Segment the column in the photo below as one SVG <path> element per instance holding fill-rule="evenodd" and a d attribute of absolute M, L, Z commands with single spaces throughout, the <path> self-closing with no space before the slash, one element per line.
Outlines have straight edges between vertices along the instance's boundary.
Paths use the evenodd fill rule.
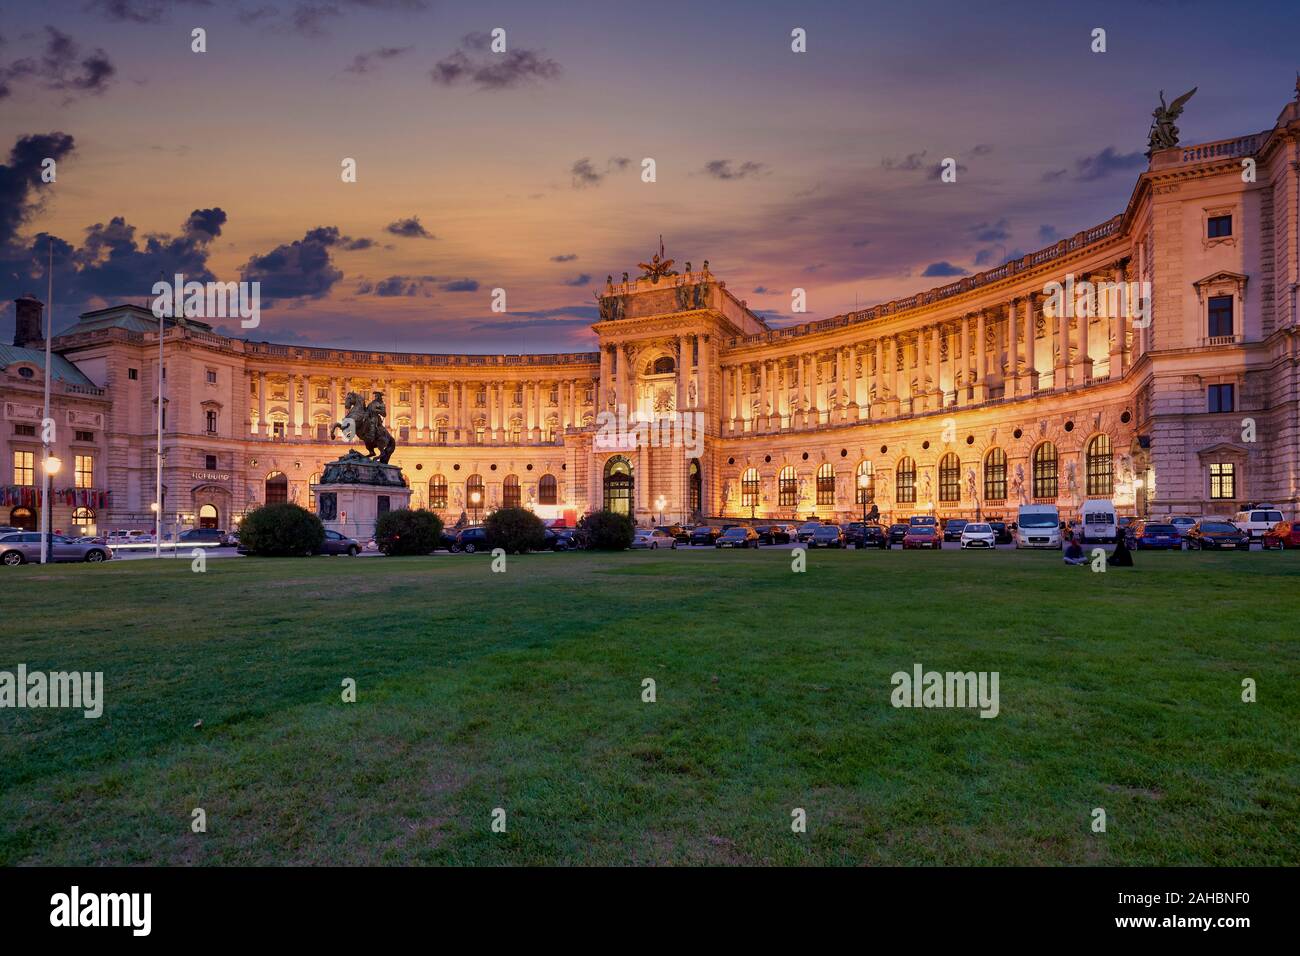
<path fill-rule="evenodd" d="M 766 431 L 768 425 L 770 410 L 770 399 L 767 370 L 768 362 L 764 360 L 759 363 L 759 421 L 756 427 Z"/>
<path fill-rule="evenodd" d="M 289 427 L 288 434 L 296 436 L 301 434 L 300 404 L 297 391 L 301 376 L 292 373 L 287 376 Z"/>
<path fill-rule="evenodd" d="M 537 429 L 536 440 L 541 440 L 545 433 L 547 412 L 549 404 L 552 382 L 537 382 L 535 417 L 537 421 Z"/>
<path fill-rule="evenodd" d="M 857 394 L 857 375 L 858 353 L 857 346 L 849 346 L 846 350 L 846 360 L 848 375 L 848 406 L 854 412 L 851 416 L 855 421 L 858 417 L 855 411 L 858 407 Z"/>
<path fill-rule="evenodd" d="M 605 409 L 605 397 L 611 381 L 610 359 L 609 346 L 602 345 L 600 351 L 599 378 L 596 393 L 597 398 L 596 409 L 597 414 Z"/>
<path fill-rule="evenodd" d="M 1110 359 L 1109 376 L 1112 380 L 1121 378 L 1125 372 L 1127 327 L 1127 311 L 1130 306 L 1128 299 L 1128 276 L 1127 261 L 1119 263 L 1116 279 L 1120 284 L 1120 292 L 1116 299 L 1117 307 L 1110 319 L 1109 336 L 1113 337 L 1110 347 Z"/>
<path fill-rule="evenodd" d="M 685 335 L 678 335 L 678 357 L 676 381 L 676 400 L 675 409 L 679 412 L 686 408 L 688 394 L 687 381 L 690 374 L 690 367 L 691 363 L 689 338 Z"/>
<path fill-rule="evenodd" d="M 1101 308 L 1094 284 L 1091 299 L 1091 309 L 1076 310 L 1078 349 L 1075 357 L 1071 363 L 1072 369 L 1072 381 L 1080 385 L 1092 377 L 1092 363 L 1089 350 L 1091 314 L 1101 314 L 1097 311 Z M 1095 276 L 1086 273 L 1082 279 L 1090 283 L 1095 283 Z"/>
<path fill-rule="evenodd" d="M 339 381 L 336 376 L 329 379 L 330 399 L 330 407 L 331 423 L 339 421 L 338 407 L 339 387 Z"/>
<path fill-rule="evenodd" d="M 1019 300 L 1014 298 L 1009 300 L 1006 325 L 1006 371 L 1004 379 L 1004 397 L 1009 398 L 1019 395 L 1019 360 L 1017 311 L 1019 307 Z"/>
<path fill-rule="evenodd" d="M 986 360 L 987 310 L 982 308 L 977 314 L 976 337 L 976 365 L 973 396 L 973 400 L 977 403 L 985 401 L 987 397 L 987 364 Z"/>
<path fill-rule="evenodd" d="M 263 371 L 258 371 L 258 434 L 265 438 L 269 433 L 266 404 L 267 392 L 267 373 Z"/>
<path fill-rule="evenodd" d="M 301 434 L 314 437 L 314 429 L 310 412 L 312 398 L 311 393 L 312 385 L 310 375 L 302 377 L 302 386 L 301 413 L 302 425 Z"/>
<path fill-rule="evenodd" d="M 930 391 L 932 399 L 930 407 L 935 408 L 942 407 L 943 397 L 941 386 L 941 379 L 940 358 L 941 348 L 940 344 L 941 328 L 938 324 L 932 327 L 930 365 L 932 380 Z"/>
<path fill-rule="evenodd" d="M 710 394 L 711 372 L 710 337 L 706 334 L 697 337 L 698 348 L 697 367 L 697 404 L 708 416 L 712 409 L 712 398 Z"/>
<path fill-rule="evenodd" d="M 961 319 L 960 336 L 960 361 L 956 367 L 954 374 L 960 374 L 960 382 L 956 384 L 958 405 L 966 405 L 972 393 L 971 385 L 969 316 L 963 315 Z"/>
<path fill-rule="evenodd" d="M 1073 309 L 1066 306 L 1065 297 L 1062 296 L 1062 307 L 1056 321 L 1056 355 L 1053 368 L 1053 387 L 1057 389 L 1065 387 L 1068 383 L 1070 356 L 1069 312 Z"/>

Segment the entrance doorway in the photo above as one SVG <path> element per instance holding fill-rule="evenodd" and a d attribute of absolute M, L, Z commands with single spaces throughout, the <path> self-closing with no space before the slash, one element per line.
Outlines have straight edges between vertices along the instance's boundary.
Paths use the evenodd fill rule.
<path fill-rule="evenodd" d="M 688 467 L 688 511 L 692 516 L 701 514 L 702 504 L 702 473 L 699 458 L 691 460 Z"/>
<path fill-rule="evenodd" d="M 15 507 L 10 511 L 9 525 L 24 531 L 36 531 L 36 516 L 32 509 L 25 507 Z"/>
<path fill-rule="evenodd" d="M 265 480 L 265 501 L 267 505 L 288 502 L 288 483 L 287 476 L 280 472 L 274 472 Z"/>
<path fill-rule="evenodd" d="M 219 527 L 218 520 L 219 516 L 217 508 L 211 504 L 205 504 L 200 507 L 198 516 L 199 520 L 199 528 L 204 529 L 216 529 Z"/>
<path fill-rule="evenodd" d="M 604 475 L 604 509 L 631 516 L 632 512 L 632 499 L 634 483 L 630 464 L 624 457 L 614 457 L 607 463 Z"/>

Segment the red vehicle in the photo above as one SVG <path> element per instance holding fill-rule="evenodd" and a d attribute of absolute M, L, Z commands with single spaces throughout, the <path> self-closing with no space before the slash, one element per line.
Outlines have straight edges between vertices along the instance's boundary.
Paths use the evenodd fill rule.
<path fill-rule="evenodd" d="M 911 525 L 902 539 L 902 549 L 923 549 L 927 548 L 937 550 L 942 549 L 943 534 L 936 525 Z"/>
<path fill-rule="evenodd" d="M 1283 550 L 1293 548 L 1300 548 L 1300 522 L 1280 521 L 1262 535 L 1262 542 L 1264 550 L 1273 549 Z"/>

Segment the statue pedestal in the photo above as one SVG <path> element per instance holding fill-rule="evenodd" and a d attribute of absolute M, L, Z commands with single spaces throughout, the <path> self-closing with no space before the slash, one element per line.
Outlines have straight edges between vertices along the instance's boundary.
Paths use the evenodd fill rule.
<path fill-rule="evenodd" d="M 317 513 L 327 529 L 366 542 L 373 537 L 379 515 L 387 511 L 408 508 L 412 494 L 398 466 L 379 463 L 356 452 L 351 452 L 324 467 L 320 483 L 311 485 L 317 505 Z"/>

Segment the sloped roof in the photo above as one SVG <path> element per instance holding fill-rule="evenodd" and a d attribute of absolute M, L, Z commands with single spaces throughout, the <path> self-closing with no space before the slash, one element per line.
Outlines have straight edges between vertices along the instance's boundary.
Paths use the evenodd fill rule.
<path fill-rule="evenodd" d="M 43 349 L 24 348 L 10 345 L 0 344 L 0 368 L 5 368 L 20 361 L 32 364 L 45 371 L 45 355 Z M 93 383 L 69 360 L 54 352 L 52 356 L 54 372 L 54 380 L 81 386 L 95 387 Z"/>

